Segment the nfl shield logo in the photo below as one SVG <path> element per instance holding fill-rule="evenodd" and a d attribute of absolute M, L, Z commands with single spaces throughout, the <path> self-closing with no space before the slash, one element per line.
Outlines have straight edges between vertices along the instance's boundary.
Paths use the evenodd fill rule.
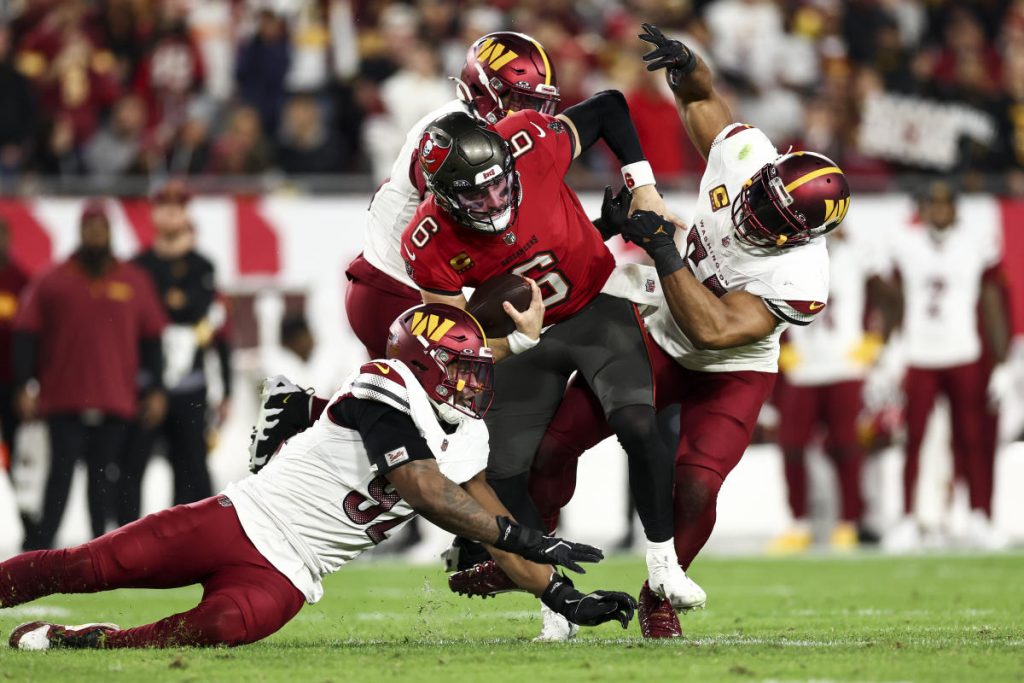
<path fill-rule="evenodd" d="M 723 247 L 728 247 L 731 241 L 731 239 L 728 235 L 723 237 L 722 236 L 721 242 Z"/>
<path fill-rule="evenodd" d="M 443 452 L 447 450 L 449 443 L 447 439 L 444 439 L 440 447 L 441 451 Z"/>
<path fill-rule="evenodd" d="M 509 246 L 515 245 L 517 239 L 515 234 L 509 231 L 504 234 L 502 238 L 504 243 Z"/>
<path fill-rule="evenodd" d="M 653 293 L 655 291 L 656 285 L 655 281 L 652 279 L 647 279 L 645 283 L 645 291 L 649 293 Z"/>

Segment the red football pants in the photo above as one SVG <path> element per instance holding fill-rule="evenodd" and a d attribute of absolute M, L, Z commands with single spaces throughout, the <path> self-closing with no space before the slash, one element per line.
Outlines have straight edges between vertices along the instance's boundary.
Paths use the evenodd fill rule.
<path fill-rule="evenodd" d="M 391 323 L 405 310 L 423 303 L 419 292 L 394 279 L 372 266 L 360 254 L 346 269 L 349 282 L 345 298 L 345 307 L 350 327 L 366 348 L 371 359 L 386 358 L 386 343 Z"/>
<path fill-rule="evenodd" d="M 684 369 L 659 347 L 651 343 L 649 350 L 656 390 L 655 395 L 657 409 L 680 403 L 680 441 L 676 450 L 674 539 L 678 558 L 684 569 L 688 567 L 709 538 L 714 525 L 718 492 L 724 479 L 739 461 L 748 446 L 761 407 L 771 392 L 776 374 L 747 371 L 721 373 L 699 372 Z M 530 475 L 530 492 L 550 530 L 556 525 L 560 511 L 571 499 L 575 491 L 578 460 L 583 453 L 612 434 L 599 403 L 586 384 L 574 380 L 570 385 L 542 441 Z"/>
<path fill-rule="evenodd" d="M 835 466 L 840 490 L 840 519 L 855 523 L 863 512 L 860 486 L 863 451 L 858 439 L 857 421 L 862 405 L 863 381 L 847 381 L 817 386 L 800 386 L 780 382 L 775 397 L 780 416 L 777 441 L 783 452 L 789 504 L 794 517 L 800 520 L 807 517 L 807 477 L 805 459 L 805 450 L 815 434 L 815 427 L 822 426 L 825 432 L 824 448 Z"/>
<path fill-rule="evenodd" d="M 951 413 L 952 445 L 955 461 L 955 471 L 963 474 L 967 481 L 971 507 L 990 515 L 993 489 L 996 420 L 989 412 L 987 396 L 988 371 L 982 362 L 939 369 L 909 367 L 905 380 L 907 435 L 903 483 L 905 512 L 912 513 L 919 468 L 920 451 L 928 421 L 937 396 L 941 393 L 948 398 Z"/>
<path fill-rule="evenodd" d="M 196 607 L 143 626 L 111 632 L 102 640 L 102 647 L 172 647 L 188 645 L 236 645 L 254 642 L 275 633 L 301 609 L 305 597 L 257 551 L 245 534 L 227 497 L 216 496 L 188 505 L 182 505 L 147 516 L 85 544 L 70 549 L 27 552 L 0 564 L 0 606 L 9 607 L 55 593 L 88 593 L 124 588 L 174 588 L 198 583 L 204 586 L 203 598 Z"/>

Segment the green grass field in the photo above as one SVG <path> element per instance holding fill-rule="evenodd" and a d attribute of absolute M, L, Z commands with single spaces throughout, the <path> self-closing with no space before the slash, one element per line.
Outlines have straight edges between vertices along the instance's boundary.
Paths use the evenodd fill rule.
<path fill-rule="evenodd" d="M 847 559 L 816 557 L 794 560 L 716 558 L 700 560 L 691 573 L 709 593 L 709 609 L 684 618 L 685 640 L 666 642 L 643 642 L 635 621 L 627 632 L 612 624 L 585 630 L 570 644 L 534 644 L 529 641 L 540 628 L 536 601 L 519 594 L 485 601 L 461 599 L 449 593 L 439 568 L 358 563 L 328 580 L 324 601 L 306 608 L 278 634 L 258 644 L 238 648 L 114 651 L 0 652 L 0 679 L 16 681 L 338 681 L 617 681 L 721 680 L 726 681 L 1024 681 L 1024 555 L 976 557 L 940 556 L 903 559 L 863 556 Z M 4 637 L 19 622 L 40 618 L 66 623 L 106 620 L 132 626 L 190 607 L 199 597 L 199 588 L 170 591 L 126 591 L 84 596 L 56 596 L 0 613 Z M 641 558 L 617 557 L 603 563 L 577 582 L 582 587 L 611 587 L 637 592 L 644 573 Z"/>

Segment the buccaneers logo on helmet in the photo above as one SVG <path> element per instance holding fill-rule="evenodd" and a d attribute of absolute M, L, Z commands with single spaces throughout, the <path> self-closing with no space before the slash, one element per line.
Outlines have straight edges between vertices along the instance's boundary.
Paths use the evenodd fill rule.
<path fill-rule="evenodd" d="M 436 173 L 439 168 L 443 165 L 451 150 L 451 139 L 443 141 L 434 137 L 428 131 L 423 133 L 419 145 L 419 156 L 421 165 L 426 173 L 431 174 Z"/>

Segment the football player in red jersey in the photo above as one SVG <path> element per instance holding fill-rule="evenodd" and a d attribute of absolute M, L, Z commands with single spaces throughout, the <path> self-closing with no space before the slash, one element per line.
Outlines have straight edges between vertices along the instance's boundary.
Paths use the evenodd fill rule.
<path fill-rule="evenodd" d="M 492 445 L 487 480 L 518 519 L 539 525 L 540 519 L 528 493 L 527 482 L 531 461 L 573 371 L 594 390 L 604 414 L 627 453 L 631 486 L 648 540 L 648 561 L 651 583 L 679 609 L 699 607 L 705 594 L 678 566 L 672 541 L 672 458 L 657 431 L 651 375 L 643 325 L 632 301 L 606 292 L 615 266 L 614 258 L 563 178 L 573 159 L 599 139 L 604 139 L 623 166 L 623 176 L 634 189 L 634 207 L 665 210 L 632 123 L 624 97 L 618 91 L 604 91 L 554 117 L 537 111 L 522 111 L 502 119 L 492 129 L 461 113 L 446 114 L 427 126 L 419 146 L 419 158 L 430 196 L 421 204 L 401 239 L 409 275 L 420 287 L 424 301 L 466 306 L 462 288 L 475 286 L 501 273 L 515 273 L 532 279 L 541 290 L 546 308 L 545 324 L 554 325 L 537 342 L 517 332 L 492 342 L 496 360 L 497 400 L 487 419 Z"/>
<path fill-rule="evenodd" d="M 680 114 L 697 149 L 708 162 L 693 215 L 682 246 L 674 241 L 675 222 L 647 210 L 607 217 L 605 223 L 645 249 L 653 259 L 665 295 L 661 305 L 646 321 L 654 343 L 649 348 L 657 388 L 658 408 L 679 403 L 681 439 L 675 455 L 674 539 L 679 560 L 687 569 L 714 528 L 718 490 L 748 446 L 758 413 L 774 384 L 781 334 L 788 324 L 807 325 L 825 308 L 828 289 L 828 256 L 823 235 L 840 224 L 849 205 L 849 189 L 842 171 L 822 155 L 800 152 L 781 156 L 762 131 L 733 121 L 729 108 L 713 87 L 711 72 L 700 58 L 679 42 L 665 38 L 657 28 L 645 24 L 645 39 L 657 47 L 645 56 L 650 70 L 665 68 Z M 577 458 L 611 433 L 599 403 L 585 383 L 573 381 L 539 448 L 531 478 L 530 489 L 550 528 L 573 493 Z M 681 636 L 679 620 L 669 604 L 655 593 L 653 582 L 640 591 L 641 632 L 648 637 Z M 471 581 L 455 576 L 449 582 L 474 595 Z"/>
<path fill-rule="evenodd" d="M 39 621 L 24 623 L 11 633 L 9 644 L 18 649 L 174 647 L 192 645 L 240 645 L 266 638 L 292 619 L 305 602 L 316 603 L 323 595 L 322 576 L 335 572 L 381 541 L 418 512 L 447 530 L 484 541 L 511 576 L 553 610 L 579 625 L 595 625 L 616 619 L 626 629 L 636 602 L 626 593 L 598 591 L 583 595 L 551 565 L 583 571 L 578 563 L 601 561 L 601 550 L 543 534 L 512 521 L 482 476 L 487 460 L 487 432 L 480 419 L 491 403 L 493 363 L 481 325 L 465 311 L 440 305 L 422 305 L 406 311 L 394 322 L 388 342 L 388 357 L 363 365 L 330 400 L 317 401 L 309 429 L 286 445 L 261 472 L 230 485 L 222 494 L 150 515 L 84 545 L 62 550 L 28 552 L 0 563 L 0 608 L 9 608 L 53 593 L 89 593 L 125 587 L 168 588 L 201 583 L 205 589 L 198 606 L 147 625 L 124 629 L 103 622 L 70 627 Z M 517 321 L 539 330 L 542 309 L 539 301 Z"/>
<path fill-rule="evenodd" d="M 560 100 L 555 71 L 543 46 L 528 35 L 502 30 L 482 36 L 469 47 L 457 87 L 458 97 L 422 118 L 409 132 L 388 177 L 375 193 L 367 214 L 364 235 L 364 251 L 345 268 L 349 283 L 345 297 L 346 312 L 351 328 L 373 357 L 382 356 L 389 325 L 396 315 L 421 301 L 418 289 L 407 273 L 399 244 L 401 235 L 426 192 L 417 149 L 424 130 L 431 121 L 446 113 L 459 112 L 472 115 L 494 125 L 510 111 L 534 110 L 553 115 Z"/>

